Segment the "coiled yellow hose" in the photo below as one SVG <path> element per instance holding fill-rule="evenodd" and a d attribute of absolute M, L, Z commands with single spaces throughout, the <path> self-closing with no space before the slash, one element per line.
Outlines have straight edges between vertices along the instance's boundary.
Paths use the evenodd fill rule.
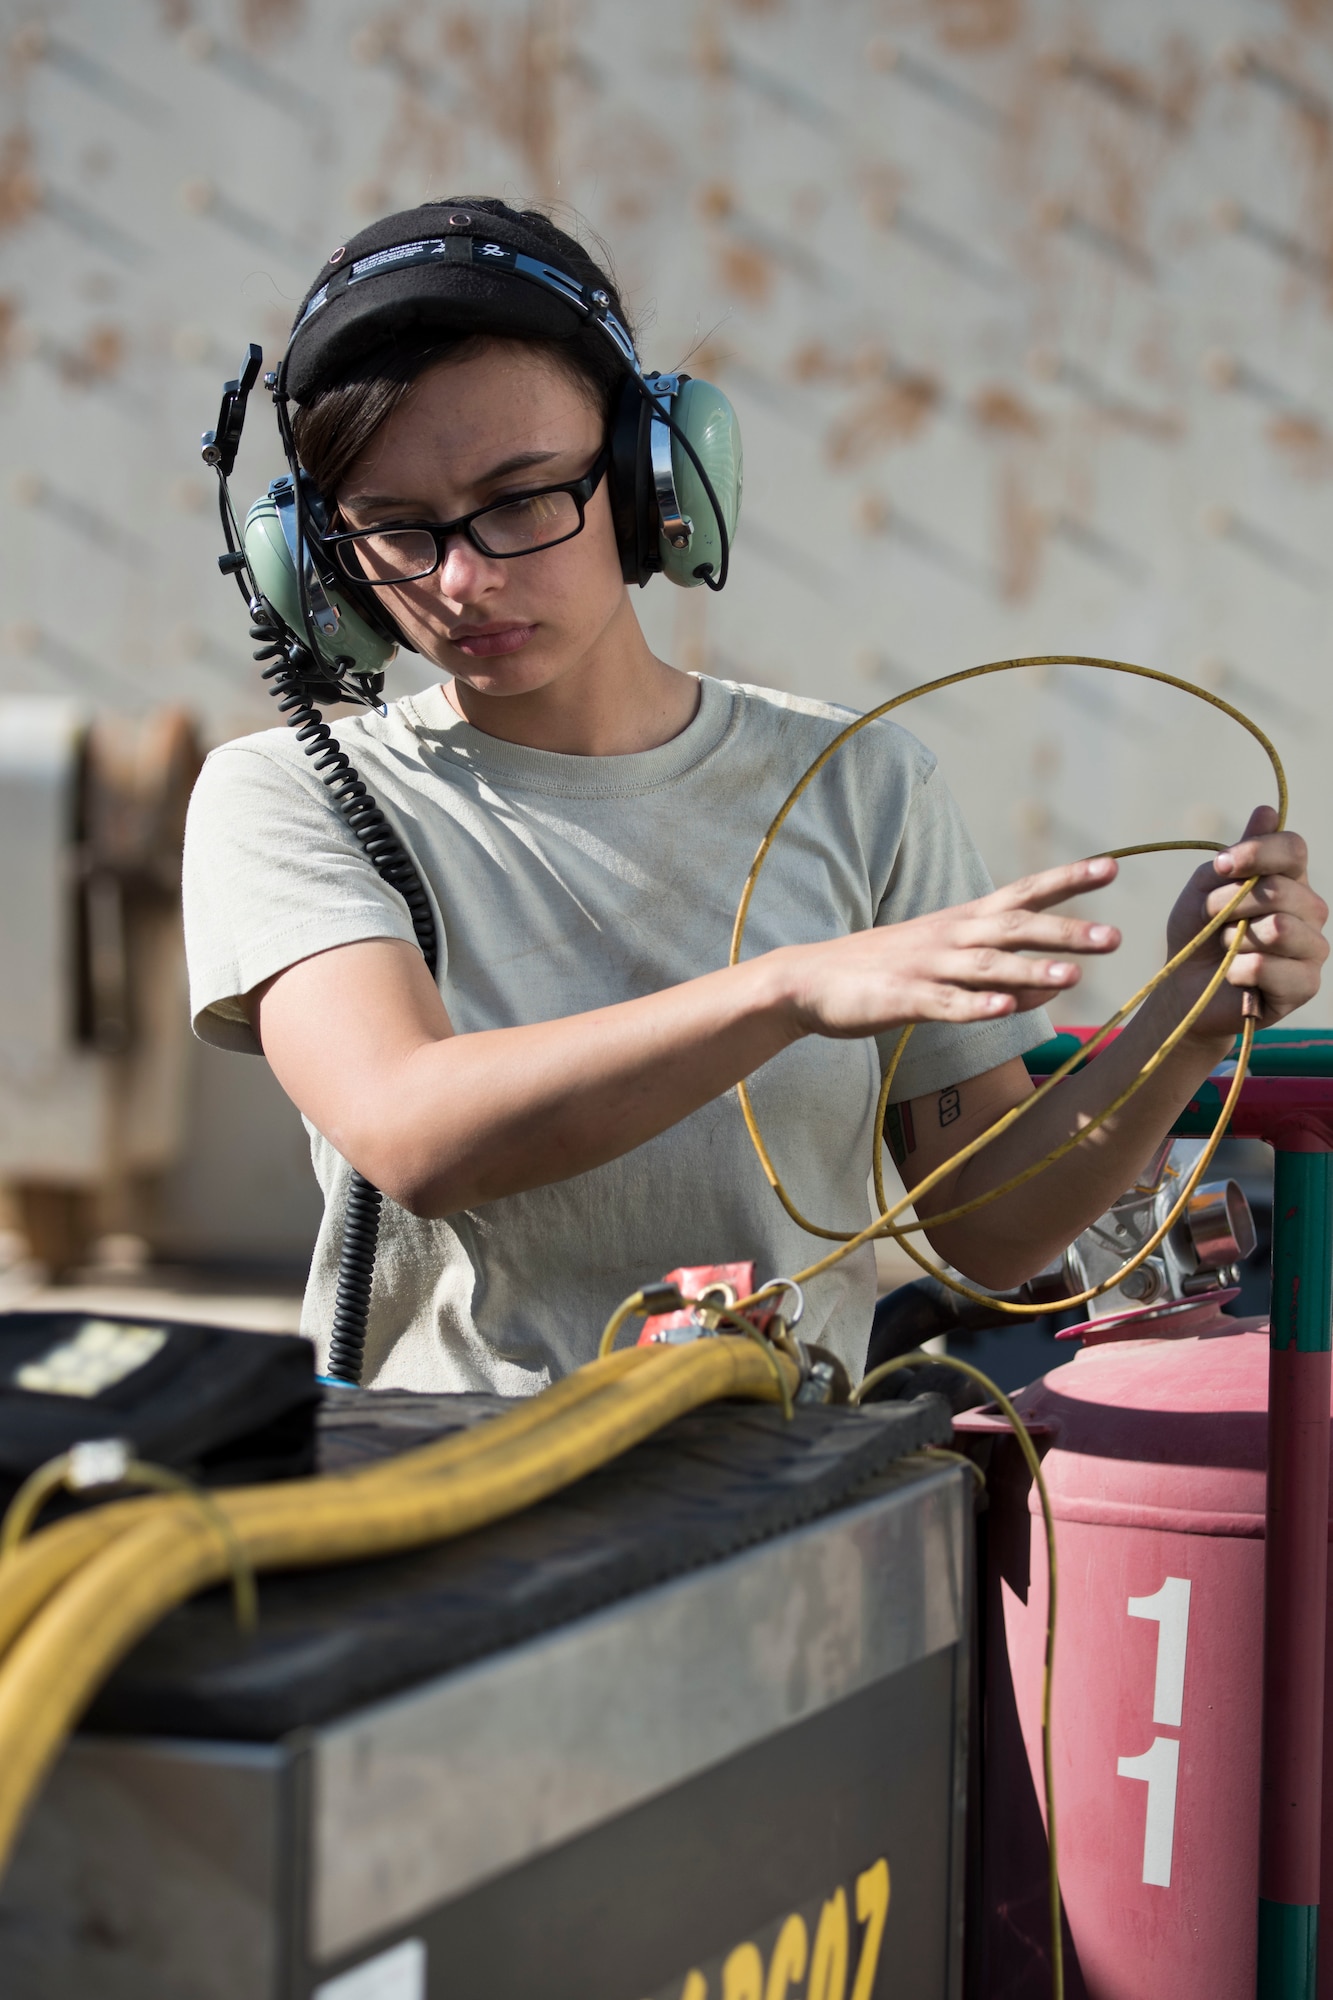
<path fill-rule="evenodd" d="M 605 1463 L 691 1409 L 724 1398 L 779 1401 L 778 1374 L 790 1394 L 797 1372 L 786 1358 L 745 1338 L 722 1337 L 681 1347 L 634 1350 L 592 1364 L 523 1407 L 458 1437 L 405 1454 L 390 1465 L 335 1477 L 220 1491 L 212 1496 L 231 1534 L 223 1537 L 187 1498 L 155 1498 L 118 1507 L 116 1528 L 88 1554 L 89 1541 L 68 1533 L 79 1521 L 48 1532 L 64 1541 L 63 1574 L 13 1635 L 0 1674 L 0 1870 L 4 1867 L 36 1791 L 89 1699 L 122 1656 L 172 1607 L 231 1574 L 231 1540 L 240 1546 L 253 1570 L 322 1566 L 386 1555 L 459 1536 L 535 1504 Z M 23 1562 L 22 1551 L 0 1566 L 0 1603 L 8 1594 L 7 1571 Z M 46 1536 L 39 1533 L 27 1552 L 35 1558 Z M 84 1559 L 71 1568 L 68 1555 L 81 1547 Z M 31 1571 L 22 1595 L 33 1597 Z"/>
<path fill-rule="evenodd" d="M 1120 1110 L 1144 1086 L 1205 1011 L 1243 945 L 1249 926 L 1241 919 L 1231 945 L 1199 998 L 1128 1086 L 1080 1130 L 1008 1180 L 932 1218 L 896 1227 L 902 1213 L 1034 1109 L 1073 1069 L 1089 1060 L 1123 1021 L 1231 918 L 1255 885 L 1255 877 L 1241 884 L 1224 906 L 1071 1056 L 1026 1098 L 891 1205 L 886 1202 L 882 1173 L 885 1119 L 893 1078 L 912 1030 L 903 1028 L 881 1085 L 873 1133 L 873 1176 L 880 1212 L 870 1224 L 854 1232 L 828 1228 L 808 1220 L 791 1199 L 765 1145 L 745 1081 L 737 1086 L 743 1117 L 765 1176 L 788 1215 L 809 1233 L 839 1242 L 839 1249 L 738 1303 L 741 1310 L 756 1303 L 782 1283 L 806 1284 L 867 1243 L 884 1236 L 900 1242 L 913 1261 L 952 1290 L 1007 1315 L 1030 1318 L 1033 1308 L 995 1299 L 924 1256 L 907 1238 L 910 1234 L 963 1218 L 1046 1171 Z M 1165 672 L 1096 656 L 1043 655 L 992 662 L 947 675 L 897 695 L 850 723 L 813 761 L 792 788 L 765 832 L 745 881 L 735 917 L 729 964 L 739 964 L 750 906 L 762 869 L 790 812 L 826 764 L 863 729 L 918 698 L 972 680 L 1029 667 L 1079 665 L 1165 684 L 1226 714 L 1260 744 L 1270 761 L 1278 792 L 1277 827 L 1285 826 L 1289 792 L 1279 753 L 1262 728 L 1221 697 Z M 1233 1092 L 1171 1215 L 1151 1240 L 1102 1283 L 1043 1306 L 1043 1312 L 1068 1311 L 1114 1288 L 1153 1251 L 1178 1219 L 1224 1135 L 1236 1094 L 1248 1068 L 1256 1022 L 1245 1019 Z M 1115 858 L 1177 850 L 1221 851 L 1218 842 L 1175 840 L 1105 850 Z"/>

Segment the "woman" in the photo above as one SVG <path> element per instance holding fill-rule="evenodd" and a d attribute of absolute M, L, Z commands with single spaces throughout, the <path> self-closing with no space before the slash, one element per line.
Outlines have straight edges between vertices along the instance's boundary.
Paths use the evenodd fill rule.
<path fill-rule="evenodd" d="M 306 1296 L 306 1330 L 325 1341 L 350 1163 L 387 1193 L 363 1379 L 385 1386 L 529 1393 L 592 1356 L 601 1324 L 621 1297 L 676 1265 L 754 1259 L 762 1280 L 809 1262 L 813 1244 L 774 1200 L 747 1140 L 733 1086 L 746 1076 L 773 1156 L 803 1211 L 834 1227 L 862 1227 L 878 1067 L 906 1022 L 917 1023 L 894 1087 L 900 1166 L 917 1181 L 1030 1092 L 1022 1055 L 1050 1033 L 1040 1003 L 1078 983 L 1080 957 L 1114 951 L 1119 933 L 1052 908 L 1113 879 L 1113 861 L 1079 861 L 994 892 L 928 751 L 888 720 L 867 728 L 827 767 L 786 826 L 755 897 L 742 965 L 725 967 L 734 904 L 761 831 L 806 765 L 847 722 L 845 710 L 682 672 L 649 650 L 625 585 L 605 448 L 625 369 L 609 340 L 538 289 L 448 260 L 363 287 L 336 315 L 319 316 L 338 264 L 456 235 L 485 234 L 618 300 L 609 276 L 545 217 L 471 199 L 389 217 L 337 252 L 309 294 L 289 351 L 297 449 L 327 506 L 347 573 L 366 578 L 404 639 L 446 676 L 441 685 L 339 726 L 340 740 L 417 864 L 441 939 L 437 978 L 427 971 L 402 899 L 373 873 L 296 743 L 280 729 L 225 745 L 210 758 L 191 806 L 185 908 L 196 1028 L 206 1040 L 263 1053 L 307 1122 L 327 1208 Z M 1253 873 L 1250 938 L 1220 991 L 1148 1087 L 1051 1173 L 930 1235 L 936 1252 L 984 1286 L 1007 1289 L 1041 1268 L 1130 1183 L 1205 1075 L 1231 1049 L 1248 987 L 1273 1023 L 1317 991 L 1327 909 L 1306 883 L 1304 844 L 1259 807 L 1236 846 L 1194 872 L 1167 927 L 1173 951 Z M 1098 1061 L 933 1192 L 926 1217 L 1005 1180 L 1097 1113 L 1181 1018 L 1218 962 L 1219 936 L 1166 984 Z M 861 1370 L 873 1307 L 874 1261 L 866 1248 L 810 1289 L 803 1329 Z M 573 495 L 581 527 L 517 557 L 497 555 L 480 512 L 502 504 L 570 526 Z M 430 573 L 396 581 L 385 527 L 439 524 Z"/>

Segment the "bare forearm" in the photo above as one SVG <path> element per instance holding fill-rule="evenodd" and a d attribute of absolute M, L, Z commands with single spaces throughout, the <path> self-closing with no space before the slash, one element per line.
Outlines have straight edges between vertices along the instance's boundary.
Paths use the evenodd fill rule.
<path fill-rule="evenodd" d="M 1230 1039 L 1200 1044 L 1187 1038 L 1131 1100 L 1049 1169 L 971 1215 L 930 1231 L 931 1243 L 944 1258 L 982 1283 L 998 1289 L 1016 1285 L 1049 1263 L 1135 1180 L 1209 1071 L 1229 1051 Z M 1087 1126 L 1137 1075 L 1180 1017 L 1167 993 L 1148 1006 L 1087 1069 L 1070 1078 L 959 1171 L 930 1204 L 939 1210 L 957 1206 L 1012 1178 Z"/>
<path fill-rule="evenodd" d="M 798 1037 L 766 961 L 757 961 L 629 1002 L 532 1026 L 449 1036 L 412 1049 L 388 1078 L 389 1091 L 349 1097 L 330 1140 L 386 1191 L 421 1215 L 437 1216 L 584 1173 L 639 1146 L 725 1091 Z"/>

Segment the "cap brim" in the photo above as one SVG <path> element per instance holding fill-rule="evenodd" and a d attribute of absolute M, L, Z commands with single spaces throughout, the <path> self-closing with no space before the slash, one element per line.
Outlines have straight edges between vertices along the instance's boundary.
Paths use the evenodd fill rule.
<path fill-rule="evenodd" d="M 318 392 L 347 377 L 364 358 L 427 334 L 444 338 L 482 333 L 523 338 L 569 338 L 584 324 L 582 316 L 552 293 L 510 275 L 462 264 L 442 264 L 380 273 L 333 296 L 309 318 L 292 339 L 286 362 L 286 388 L 298 403 L 308 403 Z"/>

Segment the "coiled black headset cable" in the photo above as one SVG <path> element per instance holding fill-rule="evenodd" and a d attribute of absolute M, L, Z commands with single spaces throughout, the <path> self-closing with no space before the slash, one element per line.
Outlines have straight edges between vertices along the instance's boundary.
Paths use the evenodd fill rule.
<path fill-rule="evenodd" d="M 426 965 L 434 978 L 438 961 L 437 930 L 429 898 L 415 866 L 311 697 L 309 678 L 314 664 L 262 596 L 249 599 L 255 656 L 287 722 L 318 773 L 342 819 L 381 878 L 403 897 Z M 357 1170 L 351 1169 L 339 1260 L 327 1371 L 330 1377 L 355 1387 L 361 1377 L 383 1199 L 382 1192 Z"/>

